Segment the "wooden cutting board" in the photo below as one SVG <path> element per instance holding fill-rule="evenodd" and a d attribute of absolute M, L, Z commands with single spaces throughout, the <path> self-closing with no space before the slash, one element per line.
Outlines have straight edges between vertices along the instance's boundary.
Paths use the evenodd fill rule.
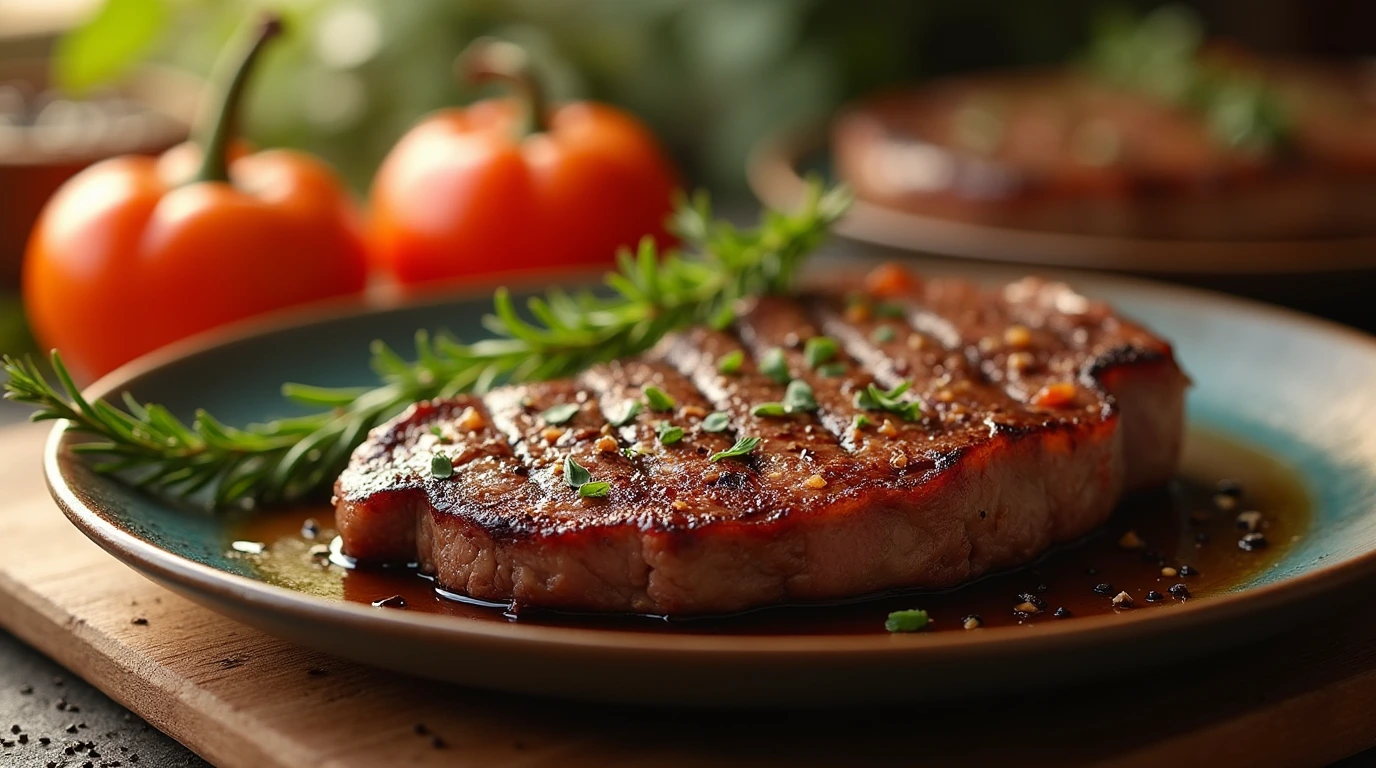
<path fill-rule="evenodd" d="M 1369 606 L 1376 593 L 1357 596 L 1350 609 L 1277 638 L 1205 661 L 1060 693 L 919 709 L 894 708 L 816 712 L 712 713 L 607 707 L 502 695 L 399 676 L 293 646 L 214 614 L 147 581 L 106 554 L 71 527 L 48 497 L 39 471 L 39 452 L 47 431 L 42 425 L 0 430 L 0 623 L 217 765 L 229 768 L 272 766 L 482 766 L 492 768 L 587 766 L 1113 765 L 1117 766 L 1210 765 L 1287 766 L 1322 765 L 1376 745 L 1376 613 Z"/>

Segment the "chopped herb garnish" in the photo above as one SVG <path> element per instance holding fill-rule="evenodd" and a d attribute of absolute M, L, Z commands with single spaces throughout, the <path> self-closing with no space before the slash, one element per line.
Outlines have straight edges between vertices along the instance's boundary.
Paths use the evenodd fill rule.
<path fill-rule="evenodd" d="M 766 351 L 760 359 L 760 371 L 782 385 L 788 383 L 792 377 L 786 362 L 783 349 L 777 346 Z"/>
<path fill-rule="evenodd" d="M 863 429 L 873 424 L 873 421 L 863 414 L 855 414 L 852 425 L 853 429 Z"/>
<path fill-rule="evenodd" d="M 579 496 L 586 498 L 604 498 L 609 495 L 610 483 L 605 481 L 595 481 L 585 483 L 578 487 Z"/>
<path fill-rule="evenodd" d="M 906 421 L 915 421 L 922 418 L 924 407 L 920 400 L 904 400 L 898 399 L 910 388 L 910 382 L 904 381 L 887 391 L 879 389 L 876 385 L 870 384 L 863 390 L 857 391 L 853 400 L 855 407 L 866 410 L 881 410 L 896 414 Z"/>
<path fill-rule="evenodd" d="M 659 412 L 665 412 L 672 411 L 676 405 L 676 400 L 659 387 L 651 385 L 644 387 L 643 392 L 647 403 L 652 410 Z"/>
<path fill-rule="evenodd" d="M 718 361 L 717 367 L 719 372 L 726 375 L 734 375 L 739 371 L 744 362 L 744 353 L 740 350 L 734 350 L 721 357 Z"/>
<path fill-rule="evenodd" d="M 443 429 L 438 425 L 432 425 L 429 430 L 431 434 L 437 438 L 439 443 L 443 444 L 447 444 L 451 442 L 451 439 L 445 435 Z"/>
<path fill-rule="evenodd" d="M 885 343 L 892 342 L 896 337 L 896 332 L 891 326 L 883 325 L 875 328 L 871 335 L 872 341 L 876 343 Z"/>
<path fill-rule="evenodd" d="M 564 479 L 567 485 L 572 488 L 577 489 L 591 481 L 591 475 L 589 471 L 574 460 L 572 456 L 568 456 L 565 460 L 564 465 Z"/>
<path fill-rule="evenodd" d="M 729 428 L 729 418 L 727 414 L 723 412 L 717 411 L 709 414 L 701 421 L 701 428 L 704 432 L 715 433 L 722 432 Z"/>
<path fill-rule="evenodd" d="M 749 455 L 760 444 L 761 439 L 757 437 L 740 437 L 730 449 L 716 453 L 709 457 L 710 462 L 716 462 L 724 459 L 733 458 L 740 458 Z"/>
<path fill-rule="evenodd" d="M 432 476 L 438 479 L 446 479 L 452 476 L 454 472 L 452 460 L 446 456 L 438 454 L 432 457 L 431 472 Z"/>
<path fill-rule="evenodd" d="M 905 317 L 906 311 L 902 305 L 891 303 L 880 303 L 875 308 L 875 314 L 879 317 L 889 319 L 901 319 Z"/>
<path fill-rule="evenodd" d="M 891 612 L 888 616 L 885 625 L 886 630 L 892 633 L 907 632 L 916 632 L 926 627 L 929 622 L 928 614 L 923 610 L 914 609 Z"/>
<path fill-rule="evenodd" d="M 684 436 L 684 430 L 680 427 L 673 425 L 668 422 L 661 422 L 656 426 L 656 431 L 659 441 L 664 445 L 671 445 L 681 441 Z"/>
<path fill-rule="evenodd" d="M 836 340 L 826 336 L 817 336 L 807 340 L 804 349 L 804 357 L 808 367 L 814 369 L 834 359 L 838 351 Z"/>
<path fill-rule="evenodd" d="M 622 456 L 623 455 L 629 459 L 635 459 L 646 454 L 644 447 L 640 442 L 621 449 Z"/>
<path fill-rule="evenodd" d="M 751 410 L 752 415 L 759 417 L 780 417 L 788 415 L 788 411 L 782 403 L 774 402 L 770 402 L 757 405 Z"/>
<path fill-rule="evenodd" d="M 812 412 L 818 409 L 813 390 L 807 383 L 801 380 L 794 380 L 788 384 L 782 405 L 788 413 Z"/>
<path fill-rule="evenodd" d="M 609 422 L 612 426 L 619 427 L 625 426 L 633 421 L 642 409 L 642 403 L 638 400 L 632 400 L 627 402 L 618 414 L 609 417 Z"/>
<path fill-rule="evenodd" d="M 551 407 L 547 409 L 540 414 L 540 418 L 546 423 L 550 425 L 562 425 L 566 424 L 573 419 L 580 409 L 579 405 L 575 403 L 563 403 Z"/>
<path fill-rule="evenodd" d="M 841 362 L 832 362 L 823 365 L 817 368 L 817 372 L 822 376 L 828 378 L 834 378 L 842 376 L 846 373 L 848 368 L 846 364 Z"/>

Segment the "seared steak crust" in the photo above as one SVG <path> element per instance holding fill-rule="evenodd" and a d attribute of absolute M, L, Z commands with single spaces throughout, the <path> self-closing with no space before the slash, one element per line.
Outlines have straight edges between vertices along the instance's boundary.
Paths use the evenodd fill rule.
<path fill-rule="evenodd" d="M 1104 520 L 1125 490 L 1160 484 L 1172 475 L 1180 448 L 1185 380 L 1165 342 L 1061 284 L 1029 279 L 992 291 L 959 281 L 898 280 L 878 296 L 810 295 L 795 299 L 767 298 L 743 308 L 731 331 L 699 329 L 672 336 L 645 357 L 602 365 L 569 380 L 500 387 L 485 395 L 419 403 L 370 434 L 336 484 L 336 513 L 345 553 L 365 561 L 416 562 L 446 589 L 484 599 L 568 609 L 677 615 L 734 611 L 772 603 L 841 598 L 894 587 L 944 587 L 1031 560 L 1050 546 L 1083 535 Z M 861 408 L 855 395 L 869 385 L 888 390 L 906 381 L 924 409 L 920 418 Z M 788 377 L 809 384 L 817 409 L 758 416 L 756 406 L 787 398 L 777 367 L 760 364 L 781 354 Z M 611 486 L 607 498 L 582 498 L 561 475 L 569 457 Z M 748 457 L 711 461 L 742 435 L 762 439 Z M 836 352 L 825 364 L 807 354 L 807 341 L 820 336 L 833 340 Z M 663 413 L 643 405 L 645 386 L 657 386 L 675 402 Z M 452 459 L 453 475 L 439 479 L 430 471 L 436 453 Z M 661 421 L 685 430 L 682 439 L 667 445 L 658 437 Z M 552 424 L 542 413 L 564 403 L 578 406 L 571 416 Z M 703 420 L 714 411 L 725 415 L 725 429 L 707 432 Z M 643 404 L 635 418 L 620 422 L 634 402 Z"/>

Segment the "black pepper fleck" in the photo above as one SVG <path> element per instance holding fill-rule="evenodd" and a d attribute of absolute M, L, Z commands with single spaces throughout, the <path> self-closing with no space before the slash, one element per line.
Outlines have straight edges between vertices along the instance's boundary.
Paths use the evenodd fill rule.
<path fill-rule="evenodd" d="M 1244 535 L 1238 542 L 1238 547 L 1244 551 L 1250 552 L 1265 548 L 1269 543 L 1264 534 L 1259 532 L 1252 532 Z"/>
<path fill-rule="evenodd" d="M 1053 616 L 1057 618 L 1068 618 L 1073 615 L 1071 611 L 1064 607 L 1059 607 L 1053 612 Z"/>
<path fill-rule="evenodd" d="M 1094 593 L 1105 596 L 1115 594 L 1116 591 L 1112 585 L 1107 583 L 1100 583 L 1093 588 Z"/>
<path fill-rule="evenodd" d="M 1185 599 L 1190 598 L 1191 594 L 1187 586 L 1182 583 L 1178 583 L 1171 586 L 1168 591 L 1174 596 L 1181 599 Z"/>
<path fill-rule="evenodd" d="M 29 744 L 29 738 L 28 734 L 20 734 L 18 738 L 18 744 Z"/>
<path fill-rule="evenodd" d="M 328 670 L 324 668 L 314 667 L 307 670 L 307 675 L 314 677 L 323 676 L 328 674 Z"/>
<path fill-rule="evenodd" d="M 1090 567 L 1086 569 L 1085 574 L 1089 576 L 1098 576 L 1098 569 L 1096 568 Z"/>
<path fill-rule="evenodd" d="M 1179 575 L 1186 577 L 1197 576 L 1199 571 L 1188 565 L 1181 565 L 1178 570 Z"/>
<path fill-rule="evenodd" d="M 32 695 L 34 688 L 30 685 L 25 684 L 19 688 L 19 693 L 22 695 Z"/>
<path fill-rule="evenodd" d="M 1207 533 L 1202 531 L 1195 534 L 1195 541 L 1202 544 L 1208 542 L 1210 537 Z"/>
<path fill-rule="evenodd" d="M 19 734 L 23 729 L 17 724 L 13 724 L 10 729 L 11 734 Z"/>
<path fill-rule="evenodd" d="M 78 729 L 76 724 L 70 724 L 64 729 L 66 733 L 73 734 L 77 733 Z"/>
<path fill-rule="evenodd" d="M 432 742 L 433 749 L 444 749 L 448 746 L 444 739 L 437 735 L 433 737 Z"/>
<path fill-rule="evenodd" d="M 1149 602 L 1159 602 L 1165 599 L 1160 591 L 1152 590 L 1147 592 L 1145 599 Z"/>
<path fill-rule="evenodd" d="M 1243 488 L 1239 481 L 1231 479 L 1222 479 L 1216 483 L 1215 492 L 1222 495 L 1230 496 L 1235 498 L 1240 497 L 1243 493 Z"/>
<path fill-rule="evenodd" d="M 51 740 L 49 737 L 44 736 L 39 738 L 38 740 L 40 744 L 46 746 L 50 744 Z"/>
<path fill-rule="evenodd" d="M 131 624 L 135 625 L 144 626 L 148 625 L 149 623 L 148 619 L 144 617 L 137 617 L 131 620 Z"/>
<path fill-rule="evenodd" d="M 320 527 L 317 521 L 313 518 L 309 518 L 302 524 L 301 532 L 302 536 L 308 539 L 313 539 L 317 537 L 320 532 Z"/>
<path fill-rule="evenodd" d="M 420 736 L 428 735 L 430 732 L 427 726 L 422 723 L 417 723 L 413 726 L 413 730 L 416 735 L 422 735 Z"/>

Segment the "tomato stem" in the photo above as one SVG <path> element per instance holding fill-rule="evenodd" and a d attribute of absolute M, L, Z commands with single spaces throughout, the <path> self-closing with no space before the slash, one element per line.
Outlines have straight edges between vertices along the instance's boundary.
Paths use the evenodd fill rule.
<path fill-rule="evenodd" d="M 525 108 L 526 120 L 518 133 L 522 136 L 549 130 L 549 106 L 543 86 L 534 73 L 529 54 L 521 47 L 513 43 L 490 38 L 478 38 L 466 48 L 455 63 L 456 74 L 465 82 L 476 85 L 496 81 L 504 82 L 512 87 Z"/>
<path fill-rule="evenodd" d="M 237 124 L 243 92 L 255 62 L 266 43 L 281 33 L 283 24 L 280 16 L 268 13 L 259 25 L 247 49 L 233 58 L 223 58 L 219 66 L 220 70 L 223 84 L 219 91 L 219 99 L 213 98 L 206 103 L 208 108 L 197 122 L 197 138 L 202 150 L 201 164 L 192 181 L 229 181 L 228 160 L 229 143 L 237 130 Z"/>

